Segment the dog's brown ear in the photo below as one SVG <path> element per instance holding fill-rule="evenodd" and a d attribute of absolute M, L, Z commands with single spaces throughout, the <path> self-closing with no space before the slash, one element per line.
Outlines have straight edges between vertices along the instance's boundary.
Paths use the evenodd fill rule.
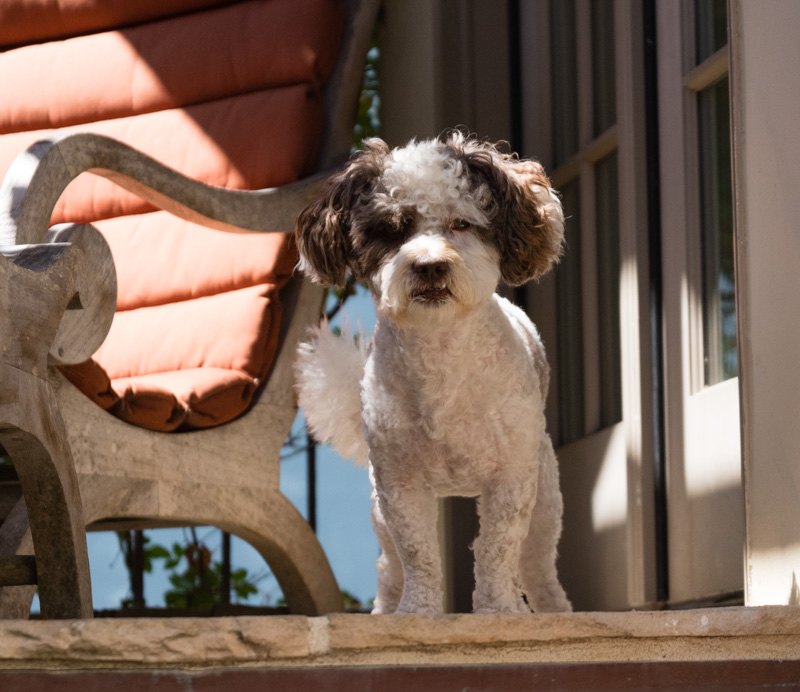
<path fill-rule="evenodd" d="M 344 170 L 330 178 L 326 183 L 320 198 L 308 205 L 298 216 L 295 226 L 295 234 L 300 257 L 299 268 L 315 282 L 325 285 L 341 287 L 345 286 L 349 260 L 350 241 L 349 236 L 350 220 L 354 205 L 367 197 L 382 168 L 381 163 L 389 148 L 382 140 L 376 138 L 365 141 L 365 148 L 355 153 Z"/>
<path fill-rule="evenodd" d="M 509 285 L 516 286 L 544 275 L 561 256 L 564 233 L 564 219 L 560 201 L 541 165 L 534 160 L 520 160 L 515 156 L 502 153 L 493 144 L 469 139 L 457 134 L 449 137 L 444 143 L 462 161 L 478 186 L 484 186 L 489 193 L 485 209 L 491 221 L 501 258 L 501 272 L 503 280 Z"/>
<path fill-rule="evenodd" d="M 501 271 L 504 281 L 513 287 L 543 276 L 560 257 L 562 253 L 564 234 L 564 217 L 561 203 L 541 165 L 534 161 L 502 157 L 498 164 L 507 179 L 505 197 L 501 202 L 500 214 L 505 224 L 500 236 L 501 258 Z"/>
<path fill-rule="evenodd" d="M 300 257 L 299 268 L 316 283 L 328 286 L 344 287 L 346 280 L 347 260 L 345 230 L 342 223 L 341 190 L 342 172 L 327 182 L 322 196 L 303 209 L 297 218 L 295 226 L 295 235 Z"/>

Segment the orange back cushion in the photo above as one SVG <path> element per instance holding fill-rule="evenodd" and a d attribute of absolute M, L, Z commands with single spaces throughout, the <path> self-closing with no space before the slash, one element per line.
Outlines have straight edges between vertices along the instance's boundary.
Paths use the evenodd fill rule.
<path fill-rule="evenodd" d="M 216 185 L 248 190 L 283 185 L 314 171 L 323 120 L 320 89 L 335 65 L 342 26 L 342 5 L 338 0 L 251 0 L 245 3 L 204 0 L 62 0 L 54 4 L 35 0 L 3 0 L 0 9 L 0 176 L 15 157 L 35 140 L 54 131 L 73 130 L 97 132 L 124 141 L 189 176 Z M 86 174 L 73 181 L 59 202 L 51 222 L 94 222 L 109 242 L 117 269 L 119 290 L 117 312 L 109 335 L 92 362 L 63 369 L 66 375 L 93 399 L 127 421 L 159 430 L 208 426 L 228 421 L 246 409 L 274 359 L 280 322 L 279 288 L 290 278 L 297 256 L 289 234 L 227 234 L 209 230 L 160 212 L 104 179 Z"/>

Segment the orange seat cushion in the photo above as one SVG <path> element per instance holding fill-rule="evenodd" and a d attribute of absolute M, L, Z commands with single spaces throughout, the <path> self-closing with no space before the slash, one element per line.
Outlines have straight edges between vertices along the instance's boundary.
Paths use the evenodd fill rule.
<path fill-rule="evenodd" d="M 323 122 L 321 89 L 335 65 L 342 28 L 342 0 L 144 0 L 128 3 L 111 0 L 3 0 L 0 9 L 0 176 L 20 152 L 40 137 L 67 130 L 88 131 L 111 136 L 137 148 L 192 178 L 214 185 L 240 189 L 256 189 L 287 184 L 314 172 Z M 65 375 L 95 402 L 127 422 L 162 431 L 206 427 L 231 420 L 245 411 L 274 361 L 281 320 L 280 289 L 290 277 L 298 257 L 288 227 L 285 234 L 229 234 L 207 229 L 161 212 L 103 178 L 84 173 L 68 187 L 55 209 L 51 222 L 92 222 L 104 233 L 114 257 L 118 281 L 118 308 L 106 342 L 88 363 L 62 368 Z"/>
<path fill-rule="evenodd" d="M 118 270 L 119 291 L 117 311 L 105 342 L 89 363 L 61 368 L 65 376 L 101 406 L 130 423 L 157 430 L 207 427 L 229 421 L 247 409 L 259 384 L 264 380 L 275 356 L 281 313 L 277 292 L 291 276 L 297 257 L 291 237 L 283 234 L 227 234 L 200 227 L 162 212 L 107 220 L 97 224 L 109 242 Z"/>

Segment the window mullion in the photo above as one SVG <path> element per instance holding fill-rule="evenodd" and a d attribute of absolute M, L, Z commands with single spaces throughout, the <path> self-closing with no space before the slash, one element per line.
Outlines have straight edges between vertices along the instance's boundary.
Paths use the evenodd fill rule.
<path fill-rule="evenodd" d="M 589 434 L 600 428 L 600 374 L 598 304 L 597 287 L 598 283 L 597 266 L 596 190 L 594 165 L 585 161 L 582 166 L 579 181 L 580 205 L 582 212 L 580 218 L 580 227 L 582 251 L 581 256 L 583 323 L 584 401 L 584 433 Z"/>
<path fill-rule="evenodd" d="M 701 244 L 700 189 L 696 182 L 700 179 L 698 148 L 699 138 L 697 116 L 697 93 L 684 89 L 684 128 L 685 168 L 686 180 L 695 182 L 686 186 L 686 227 L 687 239 L 686 274 L 688 291 L 687 300 L 688 304 L 689 326 L 688 334 L 690 355 L 690 393 L 697 393 L 703 388 L 704 376 L 703 360 L 702 249 Z"/>
<path fill-rule="evenodd" d="M 594 140 L 593 86 L 592 16 L 591 0 L 575 0 L 575 19 L 577 58 L 578 132 L 581 162 L 579 172 L 581 259 L 581 295 L 583 326 L 583 342 L 582 346 L 584 385 L 584 435 L 600 429 L 600 370 L 598 342 L 599 336 L 597 294 L 596 198 L 594 167 L 586 158 L 586 150 Z"/>
<path fill-rule="evenodd" d="M 703 90 L 723 78 L 728 74 L 729 62 L 729 55 L 728 46 L 726 45 L 700 64 L 690 70 L 683 76 L 683 83 L 686 88 L 695 92 Z"/>

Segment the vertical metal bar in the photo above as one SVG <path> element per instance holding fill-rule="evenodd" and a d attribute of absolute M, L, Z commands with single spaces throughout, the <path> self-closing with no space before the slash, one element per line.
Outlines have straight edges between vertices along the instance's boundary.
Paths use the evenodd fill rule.
<path fill-rule="evenodd" d="M 665 430 L 663 323 L 662 309 L 663 301 L 661 251 L 660 169 L 657 70 L 656 21 L 655 0 L 643 0 L 644 56 L 645 66 L 645 108 L 646 130 L 648 231 L 649 254 L 649 304 L 652 366 L 651 373 L 653 417 L 653 468 L 656 554 L 656 597 L 659 602 L 669 601 L 669 570 Z"/>
<path fill-rule="evenodd" d="M 144 570 L 144 535 L 142 530 L 135 530 L 131 532 L 131 585 L 133 604 L 135 608 L 145 608 L 145 603 L 143 590 Z"/>
<path fill-rule="evenodd" d="M 520 0 L 508 0 L 508 25 L 510 101 L 510 145 L 512 152 L 517 152 L 522 158 L 528 154 L 523 151 L 523 108 L 521 22 Z M 524 310 L 527 310 L 527 289 L 523 286 L 515 287 L 513 295 L 514 302 Z"/>
<path fill-rule="evenodd" d="M 221 589 L 220 600 L 223 605 L 229 605 L 231 602 L 231 537 L 229 533 L 222 531 L 222 556 Z"/>
<path fill-rule="evenodd" d="M 508 0 L 508 25 L 510 101 L 510 144 L 512 151 L 517 152 L 523 155 L 521 151 L 523 146 L 523 118 L 522 85 L 521 44 L 520 9 L 520 0 Z"/>
<path fill-rule="evenodd" d="M 306 445 L 307 473 L 307 511 L 308 523 L 316 534 L 317 524 L 317 504 L 316 481 L 316 444 L 313 439 L 308 430 L 306 428 L 307 447 Z"/>

